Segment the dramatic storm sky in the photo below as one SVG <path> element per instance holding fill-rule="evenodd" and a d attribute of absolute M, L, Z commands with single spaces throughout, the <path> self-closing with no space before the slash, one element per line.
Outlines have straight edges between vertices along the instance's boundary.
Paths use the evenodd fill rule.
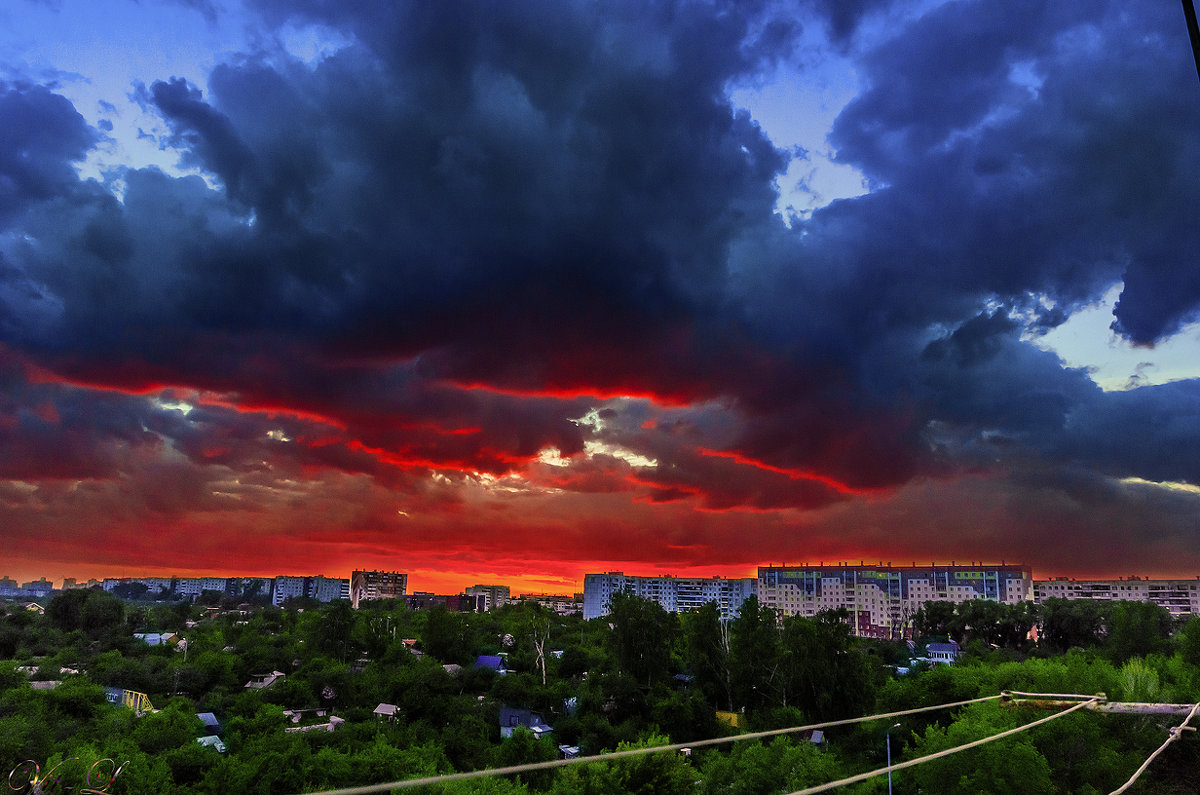
<path fill-rule="evenodd" d="M 0 570 L 17 578 L 165 573 L 331 573 L 364 567 L 410 571 L 410 587 L 446 591 L 476 582 L 510 582 L 517 591 L 571 591 L 585 571 L 744 575 L 766 562 L 986 560 L 1030 563 L 1038 575 L 1200 574 L 1200 88 L 1180 4 L 1169 0 L 672 2 L 347 2 L 343 0 L 8 0 L 0 9 Z"/>

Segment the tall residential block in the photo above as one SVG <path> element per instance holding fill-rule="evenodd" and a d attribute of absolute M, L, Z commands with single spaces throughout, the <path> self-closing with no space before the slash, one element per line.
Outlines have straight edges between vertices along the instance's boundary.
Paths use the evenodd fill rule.
<path fill-rule="evenodd" d="M 357 609 L 361 600 L 388 599 L 403 599 L 407 592 L 407 574 L 398 572 L 378 571 L 364 571 L 354 570 L 350 579 L 350 599 L 353 608 Z"/>
<path fill-rule="evenodd" d="M 690 578 L 667 575 L 653 577 L 627 576 L 620 571 L 600 574 L 587 574 L 584 578 L 583 616 L 585 620 L 607 615 L 609 611 L 609 601 L 614 594 L 625 592 L 655 602 L 669 612 L 684 612 L 701 607 L 708 602 L 716 602 L 722 618 L 728 620 L 736 617 L 743 601 L 757 591 L 757 581 L 753 578 Z"/>
<path fill-rule="evenodd" d="M 758 567 L 758 596 L 761 603 L 783 615 L 814 616 L 818 613 L 841 608 L 848 612 L 852 629 L 859 637 L 902 638 L 916 612 L 926 601 L 946 601 L 958 603 L 973 599 L 989 599 L 1007 604 L 1014 604 L 1032 599 L 1032 572 L 1030 566 L 999 564 L 901 566 L 841 563 L 827 566 L 823 562 L 816 565 Z"/>
<path fill-rule="evenodd" d="M 319 576 L 280 576 L 275 578 L 272 594 L 272 604 L 279 606 L 290 598 L 307 597 L 322 602 L 328 602 L 338 599 L 348 599 L 350 595 L 349 579 L 330 578 Z"/>
<path fill-rule="evenodd" d="M 1038 605 L 1051 598 L 1082 599 L 1109 601 L 1136 601 L 1152 603 L 1165 608 L 1174 616 L 1200 615 L 1200 577 L 1193 579 L 1150 579 L 1133 576 L 1114 580 L 1077 580 L 1064 577 L 1035 581 L 1033 585 L 1033 598 Z"/>

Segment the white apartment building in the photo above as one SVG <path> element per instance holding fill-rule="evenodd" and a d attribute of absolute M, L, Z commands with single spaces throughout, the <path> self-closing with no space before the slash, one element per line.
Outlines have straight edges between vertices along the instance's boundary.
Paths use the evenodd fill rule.
<path fill-rule="evenodd" d="M 196 597 L 200 595 L 202 591 L 202 581 L 198 578 L 177 578 L 174 583 L 174 594 L 187 597 Z"/>
<path fill-rule="evenodd" d="M 584 581 L 583 616 L 585 620 L 607 615 L 609 611 L 609 601 L 613 594 L 624 592 L 655 602 L 669 612 L 683 612 L 701 607 L 708 602 L 716 602 L 722 618 L 728 620 L 736 617 L 743 601 L 757 592 L 758 581 L 754 578 L 687 578 L 664 575 L 655 577 L 627 576 L 620 571 L 600 574 L 586 574 Z"/>
<path fill-rule="evenodd" d="M 1149 602 L 1165 608 L 1174 616 L 1200 615 L 1200 577 L 1193 579 L 1148 579 L 1135 576 L 1113 580 L 1078 580 L 1064 577 L 1034 581 L 1034 601 L 1039 604 L 1050 598 Z"/>
<path fill-rule="evenodd" d="M 816 565 L 759 567 L 757 588 L 759 601 L 783 616 L 797 615 L 811 617 L 821 612 L 842 608 L 848 612 L 852 629 L 857 636 L 903 638 L 916 611 L 928 601 L 946 601 L 958 603 L 973 599 L 992 599 L 1009 605 L 1032 599 L 1032 573 L 1028 566 L 972 564 L 966 565 L 892 566 L 888 564 L 826 565 L 822 562 Z"/>
<path fill-rule="evenodd" d="M 350 584 L 348 579 L 342 578 L 329 578 L 322 576 L 309 577 L 308 595 L 321 602 L 328 602 L 341 599 L 350 599 Z"/>
<path fill-rule="evenodd" d="M 308 578 L 301 576 L 277 576 L 274 580 L 274 586 L 272 592 L 272 605 L 279 606 L 289 599 L 294 598 L 300 598 L 306 596 L 305 584 Z"/>
<path fill-rule="evenodd" d="M 103 590 L 111 592 L 120 585 L 132 583 L 139 583 L 147 587 L 147 598 L 154 598 L 161 595 L 168 595 L 172 592 L 174 583 L 173 578 L 148 577 L 140 578 L 107 578 L 102 581 Z"/>
<path fill-rule="evenodd" d="M 385 599 L 394 598 L 403 599 L 407 592 L 407 574 L 393 571 L 376 571 L 354 570 L 351 575 L 349 596 L 353 608 L 357 609 L 359 604 L 363 600 Z"/>

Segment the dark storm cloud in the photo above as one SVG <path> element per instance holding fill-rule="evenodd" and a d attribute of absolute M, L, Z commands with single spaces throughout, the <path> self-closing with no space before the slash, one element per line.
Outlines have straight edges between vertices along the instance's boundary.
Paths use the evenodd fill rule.
<path fill-rule="evenodd" d="M 78 181 L 70 162 L 82 159 L 98 138 L 68 100 L 44 87 L 0 81 L 0 173 L 0 225 L 18 212 L 27 201 L 41 200 L 71 192 Z"/>
<path fill-rule="evenodd" d="M 101 477 L 130 466 L 102 449 L 170 449 L 196 467 L 261 476 L 264 460 L 287 476 L 317 468 L 370 477 L 399 491 L 423 492 L 432 470 L 498 476 L 525 469 L 549 445 L 580 462 L 568 473 L 541 472 L 544 483 L 589 494 L 636 492 L 639 499 L 730 509 L 826 508 L 867 489 L 1042 457 L 1119 477 L 1197 478 L 1182 445 L 1151 461 L 1154 445 L 1190 443 L 1197 383 L 1112 397 L 1020 338 L 1026 324 L 1043 329 L 1123 277 L 1119 327 L 1137 341 L 1160 339 L 1196 313 L 1198 227 L 1181 208 L 1198 207 L 1200 101 L 1181 101 L 1195 77 L 1167 43 L 1179 32 L 1174 13 L 1143 4 L 955 3 L 934 9 L 873 51 L 861 67 L 866 89 L 839 117 L 832 142 L 876 187 L 870 195 L 831 204 L 789 231 L 773 215 L 773 180 L 788 160 L 725 92 L 790 54 L 798 28 L 786 10 L 742 4 L 347 4 L 257 2 L 271 24 L 316 22 L 344 32 L 351 44 L 311 65 L 269 48 L 212 69 L 206 92 L 170 75 L 148 76 L 139 97 L 163 116 L 183 163 L 212 177 L 170 177 L 154 169 L 123 171 L 121 201 L 96 182 L 79 182 L 70 166 L 97 139 L 65 100 L 38 86 L 4 86 L 0 109 L 21 123 L 0 133 L 0 332 L 13 349 L 66 380 L 150 394 L 163 387 L 216 395 L 185 416 L 134 394 L 97 401 L 86 419 L 65 411 L 76 391 L 47 394 L 61 422 L 28 412 L 50 386 L 11 385 L 6 445 L 24 456 L 95 433 L 62 475 Z M 606 395 L 626 393 L 697 407 L 677 425 L 626 425 L 596 437 L 660 462 L 642 473 L 601 452 L 584 464 L 586 433 L 573 423 Z M 823 5 L 842 43 L 881 2 Z M 99 428 L 106 411 L 124 419 L 117 430 Z M 213 489 L 185 493 L 211 503 Z"/>
<path fill-rule="evenodd" d="M 833 41 L 843 47 L 847 45 L 866 16 L 874 12 L 884 10 L 894 4 L 894 0 L 810 0 L 811 4 L 818 14 L 825 18 Z"/>
<path fill-rule="evenodd" d="M 1124 277 L 1126 287 L 1116 314 L 1119 328 L 1137 342 L 1149 342 L 1174 331 L 1196 314 L 1200 291 L 1195 261 L 1200 235 L 1188 209 L 1200 205 L 1200 186 L 1190 177 L 1200 166 L 1200 148 L 1194 143 L 1200 110 L 1177 10 L 1152 3 L 1068 5 L 1018 2 L 1001 4 L 953 3 L 937 9 L 871 55 L 867 63 L 868 89 L 839 116 L 832 138 L 841 159 L 860 167 L 873 181 L 890 186 L 863 202 L 838 204 L 819 227 L 868 255 L 890 245 L 887 273 L 905 274 L 905 298 L 932 303 L 930 317 L 955 293 L 994 294 L 1017 299 L 1026 291 L 1046 291 L 1070 306 L 1089 299 L 1103 285 Z"/>
<path fill-rule="evenodd" d="M 241 183 L 253 166 L 253 156 L 239 138 L 229 119 L 202 101 L 200 91 L 179 78 L 173 78 L 166 82 L 156 81 L 149 89 L 148 98 L 163 114 L 172 128 L 171 144 L 185 152 L 184 163 L 188 165 L 203 165 L 222 180 L 231 196 L 239 197 Z"/>

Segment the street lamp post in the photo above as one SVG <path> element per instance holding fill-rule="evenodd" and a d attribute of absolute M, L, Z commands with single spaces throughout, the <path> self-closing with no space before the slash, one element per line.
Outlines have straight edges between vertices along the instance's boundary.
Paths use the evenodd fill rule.
<path fill-rule="evenodd" d="M 887 756 L 888 782 L 888 791 L 889 795 L 892 795 L 892 779 L 890 741 L 890 731 L 895 728 L 899 728 L 901 724 L 895 723 L 885 731 L 885 740 Z"/>

